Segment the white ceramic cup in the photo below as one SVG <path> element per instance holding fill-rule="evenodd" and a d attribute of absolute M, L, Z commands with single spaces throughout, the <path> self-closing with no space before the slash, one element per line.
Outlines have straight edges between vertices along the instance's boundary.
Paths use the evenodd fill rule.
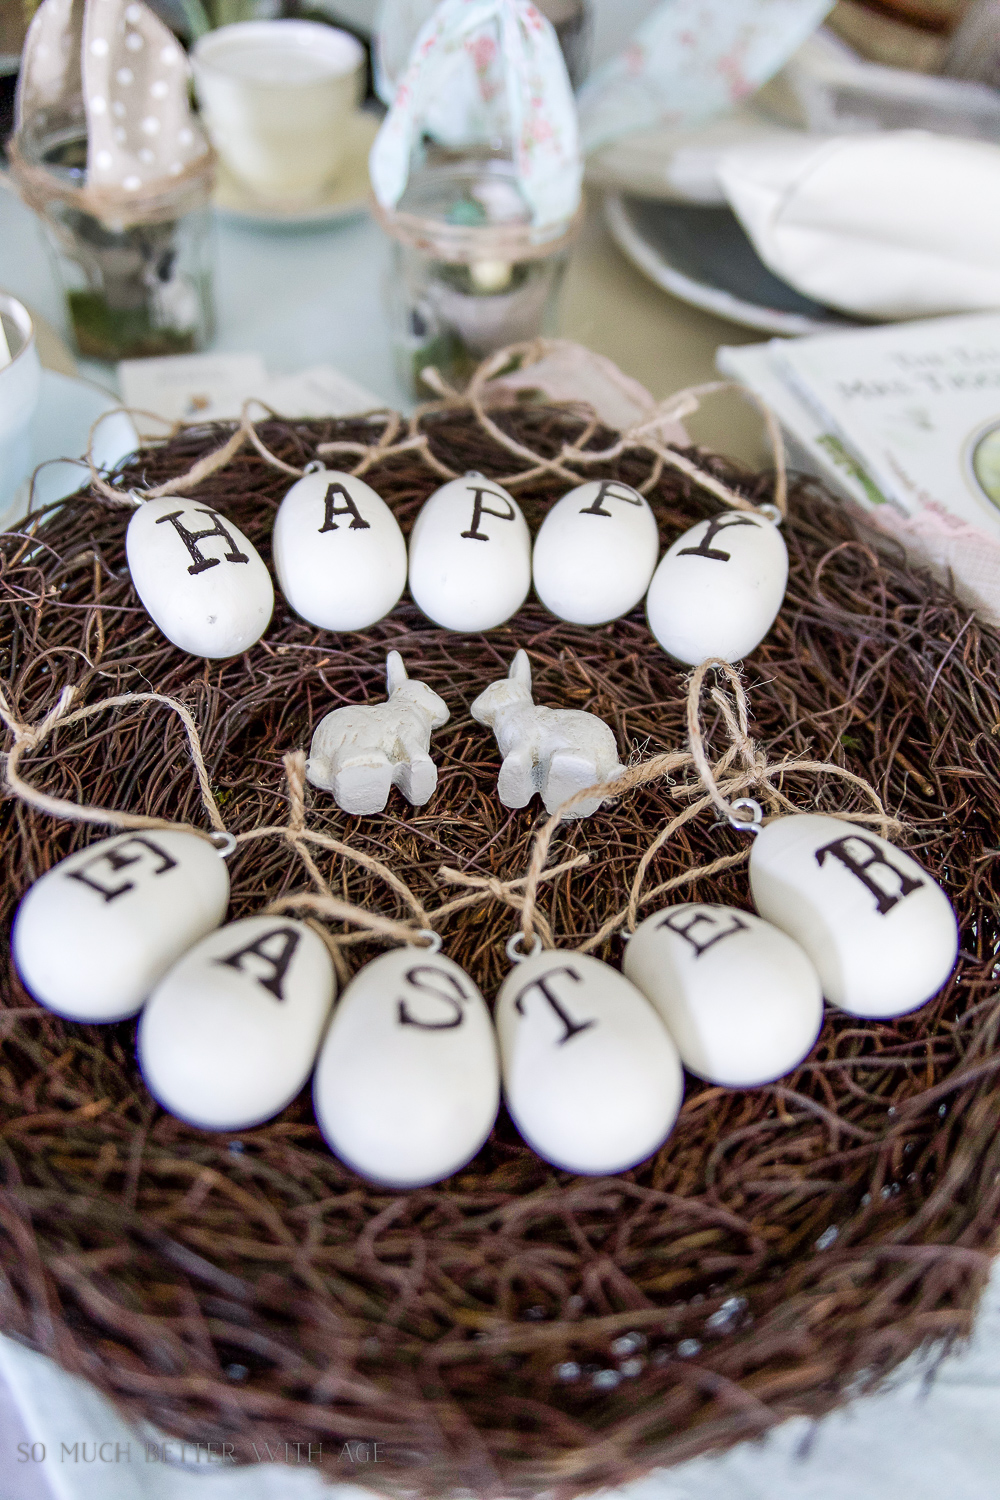
<path fill-rule="evenodd" d="M 0 366 L 0 517 L 4 517 L 13 504 L 17 490 L 27 477 L 32 466 L 31 423 L 40 395 L 41 373 L 32 321 L 27 309 L 13 297 L 0 292 L 0 314 L 11 359 Z"/>
<path fill-rule="evenodd" d="M 262 200 L 304 205 L 318 200 L 335 177 L 345 151 L 351 115 L 359 101 L 365 49 L 349 33 L 321 24 L 296 19 L 240 23 L 219 28 L 201 37 L 192 52 L 196 89 L 209 136 L 228 170 Z"/>

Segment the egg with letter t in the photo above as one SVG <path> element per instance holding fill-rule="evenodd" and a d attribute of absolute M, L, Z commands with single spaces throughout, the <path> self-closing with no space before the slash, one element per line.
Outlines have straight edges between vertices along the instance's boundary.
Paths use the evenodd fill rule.
<path fill-rule="evenodd" d="M 207 1130 L 242 1130 L 274 1117 L 300 1092 L 312 1069 L 335 992 L 335 976 L 327 948 L 315 931 L 302 922 L 260 915 L 227 924 L 194 946 L 160 982 L 143 1012 L 137 1036 L 138 1059 L 149 1091 L 169 1112 L 192 1124 Z"/>
<path fill-rule="evenodd" d="M 126 554 L 135 591 L 157 626 L 173 644 L 192 655 L 221 660 L 244 652 L 259 640 L 270 622 L 275 598 L 269 572 L 255 548 L 234 524 L 204 502 L 177 497 L 144 501 L 133 514 L 126 535 Z"/>
<path fill-rule="evenodd" d="M 943 889 L 914 858 L 867 828 L 822 814 L 799 814 L 773 819 L 755 838 L 749 866 L 751 892 L 759 914 L 794 938 L 813 961 L 827 1001 L 858 1017 L 890 1018 L 911 1012 L 933 997 L 949 978 L 958 955 L 958 930 L 954 911 Z"/>
<path fill-rule="evenodd" d="M 677 1050 L 662 1022 L 645 997 L 620 973 L 593 957 L 566 951 L 543 951 L 527 957 L 506 979 L 498 995 L 494 1019 L 499 1034 L 504 1092 L 513 1121 L 528 1144 L 547 1161 L 566 1171 L 596 1175 L 625 1171 L 652 1155 L 668 1135 L 681 1104 L 683 1077 Z"/>
<path fill-rule="evenodd" d="M 526 521 L 515 499 L 500 485 L 473 471 L 442 486 L 427 499 L 414 524 L 409 547 L 409 588 L 415 602 L 427 617 L 448 630 L 474 632 L 489 630 L 502 624 L 521 608 L 531 584 L 531 540 Z"/>

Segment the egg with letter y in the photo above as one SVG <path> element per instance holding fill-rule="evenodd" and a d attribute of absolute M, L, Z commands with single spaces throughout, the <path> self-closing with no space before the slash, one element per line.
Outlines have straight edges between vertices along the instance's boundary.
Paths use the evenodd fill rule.
<path fill-rule="evenodd" d="M 414 524 L 409 546 L 409 585 L 414 601 L 427 617 L 448 630 L 473 632 L 489 630 L 502 624 L 521 608 L 531 584 L 531 538 L 524 516 L 513 497 L 498 484 L 473 471 L 442 486 L 427 499 Z"/>

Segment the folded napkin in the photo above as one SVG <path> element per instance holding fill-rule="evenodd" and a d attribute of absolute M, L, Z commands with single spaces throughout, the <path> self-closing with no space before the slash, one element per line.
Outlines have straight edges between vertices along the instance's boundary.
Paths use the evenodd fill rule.
<path fill-rule="evenodd" d="M 1000 146 L 911 130 L 821 139 L 810 137 L 745 145 L 726 152 L 717 168 L 722 189 L 766 265 L 797 290 L 829 306 L 860 317 L 891 320 L 1000 308 Z"/>

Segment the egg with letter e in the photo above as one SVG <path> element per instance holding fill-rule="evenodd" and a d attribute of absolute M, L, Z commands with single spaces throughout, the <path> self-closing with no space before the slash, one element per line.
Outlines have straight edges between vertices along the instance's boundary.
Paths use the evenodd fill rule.
<path fill-rule="evenodd" d="M 254 547 L 236 526 L 205 502 L 176 497 L 144 501 L 133 514 L 126 535 L 126 553 L 132 581 L 140 600 L 159 629 L 173 644 L 192 655 L 214 659 L 228 658 L 249 649 L 262 636 L 272 617 L 274 597 L 269 571 Z"/>
<path fill-rule="evenodd" d="M 436 1182 L 459 1170 L 480 1150 L 493 1125 L 499 1105 L 499 1071 L 495 1033 L 482 994 L 460 967 L 442 955 L 411 946 L 383 954 L 361 969 L 344 991 L 327 1034 L 316 1069 L 313 1088 L 316 1118 L 332 1151 L 364 1178 L 393 1187 L 412 1188 Z"/>
<path fill-rule="evenodd" d="M 722 905 L 682 904 L 654 914 L 641 923 L 626 946 L 622 970 L 658 1010 L 678 1048 L 683 1063 L 692 1073 L 717 1085 L 743 1089 L 770 1082 L 795 1068 L 810 1052 L 822 1025 L 823 1006 L 819 980 L 813 965 L 801 947 L 784 932 L 753 914 Z"/>
<path fill-rule="evenodd" d="M 556 616 L 571 623 L 595 626 L 624 616 L 640 602 L 646 592 L 656 566 L 659 544 L 657 523 L 647 500 L 635 490 L 616 479 L 585 482 L 564 495 L 546 515 L 534 544 L 532 566 L 535 591 L 545 607 Z"/>
<path fill-rule="evenodd" d="M 313 1067 L 336 988 L 331 958 L 322 939 L 307 924 L 279 917 L 257 916 L 230 923 L 203 939 L 180 960 L 160 982 L 143 1011 L 137 1038 L 138 1059 L 149 1091 L 171 1114 L 206 1130 L 238 1130 L 257 1125 L 279 1113 L 301 1091 Z"/>
<path fill-rule="evenodd" d="M 755 838 L 748 867 L 754 904 L 763 917 L 789 934 L 806 951 L 817 971 L 827 1001 L 858 1017 L 891 1018 L 913 1011 L 933 997 L 949 978 L 958 954 L 958 931 L 955 913 L 945 892 L 914 858 L 864 827 L 821 814 L 795 814 L 770 821 Z"/>
<path fill-rule="evenodd" d="M 346 473 L 323 470 L 303 476 L 288 490 L 276 514 L 272 540 L 274 568 L 282 591 L 295 612 L 311 624 L 330 631 L 355 631 L 367 628 L 391 612 L 403 592 L 407 574 L 406 544 L 394 515 L 378 494 L 363 480 Z"/>
<path fill-rule="evenodd" d="M 547 1161 L 564 1170 L 584 1174 L 610 1174 L 627 1170 L 655 1153 L 672 1128 L 682 1098 L 683 1076 L 677 1050 L 659 1016 L 643 995 L 620 973 L 593 957 L 569 951 L 543 951 L 524 959 L 505 980 L 497 999 L 495 1018 L 499 1038 L 504 1092 L 513 1121 L 528 1144 Z"/>
<path fill-rule="evenodd" d="M 183 953 L 223 920 L 229 899 L 229 879 L 225 863 L 211 841 L 175 828 L 122 833 L 91 845 L 62 860 L 33 884 L 20 903 L 13 929 L 12 948 L 17 969 L 27 989 L 45 1007 L 69 1019 L 84 1022 L 113 1022 L 135 1014 L 163 975 Z"/>
<path fill-rule="evenodd" d="M 783 602 L 788 576 L 788 553 L 778 526 L 758 512 L 731 511 L 697 523 L 671 545 L 654 573 L 645 604 L 650 629 L 662 648 L 675 660 L 692 666 L 712 657 L 735 663 L 753 651 L 771 628 Z"/>
<path fill-rule="evenodd" d="M 527 596 L 531 581 L 531 538 L 525 519 L 515 499 L 498 484 L 473 471 L 442 486 L 427 499 L 415 522 L 409 543 L 409 587 L 416 605 L 434 623 L 454 631 L 478 632 L 498 627 L 516 613 Z"/>

